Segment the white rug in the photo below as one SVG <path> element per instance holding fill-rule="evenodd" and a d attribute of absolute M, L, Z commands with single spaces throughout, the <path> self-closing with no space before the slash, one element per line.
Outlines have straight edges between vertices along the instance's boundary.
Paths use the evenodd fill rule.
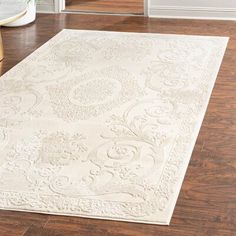
<path fill-rule="evenodd" d="M 223 56 L 229 38 L 175 35 L 124 33 L 90 31 L 64 30 L 4 75 L 0 81 L 0 209 L 36 212 L 136 222 L 159 224 L 169 224 L 181 186 Z"/>

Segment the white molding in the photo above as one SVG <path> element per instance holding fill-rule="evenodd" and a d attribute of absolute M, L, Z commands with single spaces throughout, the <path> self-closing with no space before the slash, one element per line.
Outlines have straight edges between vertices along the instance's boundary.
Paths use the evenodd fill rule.
<path fill-rule="evenodd" d="M 164 18 L 173 18 L 194 19 L 210 19 L 229 20 L 236 20 L 236 8 L 225 8 L 205 7 L 194 7 L 174 6 L 161 6 L 153 5 L 155 6 L 150 6 L 149 12 L 149 16 L 151 17 Z"/>
<path fill-rule="evenodd" d="M 230 8 L 202 7 L 180 6 L 167 6 L 151 5 L 151 0 L 144 0 L 145 8 L 145 15 L 150 17 L 163 18 L 171 18 L 194 19 L 206 19 L 227 20 L 236 20 L 236 8 Z M 52 0 L 51 3 L 41 3 L 37 5 L 37 12 L 48 13 L 57 13 L 62 11 L 65 7 L 65 0 Z"/>
<path fill-rule="evenodd" d="M 144 2 L 144 16 L 149 16 L 149 12 L 150 0 L 143 0 Z"/>
<path fill-rule="evenodd" d="M 55 12 L 57 13 L 61 13 L 64 9 L 65 11 L 65 0 L 55 0 L 54 2 L 55 8 Z"/>

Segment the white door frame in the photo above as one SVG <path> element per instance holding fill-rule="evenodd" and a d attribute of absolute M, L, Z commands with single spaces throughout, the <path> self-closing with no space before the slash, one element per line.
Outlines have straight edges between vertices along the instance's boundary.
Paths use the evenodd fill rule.
<path fill-rule="evenodd" d="M 55 12 L 59 13 L 63 11 L 64 9 L 65 11 L 65 1 L 67 0 L 54 0 L 54 2 Z M 149 7 L 150 0 L 143 0 L 144 2 L 144 16 L 148 16 L 149 14 L 148 5 Z"/>
<path fill-rule="evenodd" d="M 54 0 L 54 4 L 55 12 L 58 13 L 59 13 L 65 9 L 65 0 Z"/>

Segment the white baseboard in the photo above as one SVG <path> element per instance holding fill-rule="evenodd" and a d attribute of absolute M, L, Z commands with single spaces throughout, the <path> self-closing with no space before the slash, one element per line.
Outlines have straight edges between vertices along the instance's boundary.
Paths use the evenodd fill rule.
<path fill-rule="evenodd" d="M 204 7 L 195 7 L 173 6 L 167 6 L 149 5 L 148 14 L 149 17 L 164 18 L 169 18 L 190 19 L 204 19 L 225 20 L 236 20 L 236 8 L 226 8 Z M 44 13 L 54 13 L 56 12 L 54 4 L 53 5 L 53 1 L 52 4 L 44 3 L 38 4 L 37 7 L 37 12 Z"/>
<path fill-rule="evenodd" d="M 37 4 L 37 12 L 40 13 L 55 13 L 55 8 L 54 4 L 40 3 L 42 4 L 38 3 L 40 4 Z"/>
<path fill-rule="evenodd" d="M 204 7 L 190 7 L 170 6 L 150 6 L 149 11 L 149 17 L 166 18 L 173 18 L 194 19 L 206 19 L 225 20 L 236 20 L 236 8 L 224 8 Z"/>

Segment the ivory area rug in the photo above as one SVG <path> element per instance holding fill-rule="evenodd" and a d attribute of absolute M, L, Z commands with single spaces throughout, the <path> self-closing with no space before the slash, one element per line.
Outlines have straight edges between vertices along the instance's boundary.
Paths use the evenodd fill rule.
<path fill-rule="evenodd" d="M 169 224 L 191 155 L 226 47 L 228 38 L 216 37 L 108 32 L 69 30 L 64 30 L 0 78 L 0 209 L 78 216 L 94 218 L 158 224 Z"/>

